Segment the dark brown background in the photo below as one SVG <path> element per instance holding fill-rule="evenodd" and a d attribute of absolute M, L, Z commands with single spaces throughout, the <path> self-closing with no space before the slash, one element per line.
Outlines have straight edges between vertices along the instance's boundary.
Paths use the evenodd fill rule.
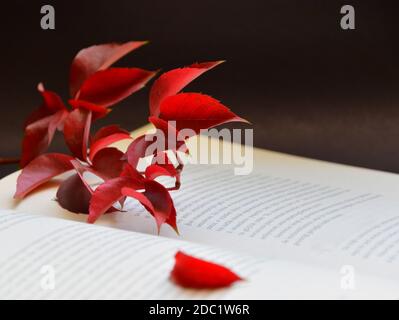
<path fill-rule="evenodd" d="M 191 85 L 189 89 L 208 93 L 220 99 L 238 113 L 252 122 L 255 130 L 255 144 L 260 147 L 316 158 L 395 172 L 399 172 L 399 45 L 399 13 L 393 1 L 338 1 L 302 0 L 188 1 L 113 0 L 109 1 L 19 1 L 3 4 L 0 20 L 1 50 L 0 71 L 1 98 L 0 137 L 0 156 L 18 156 L 24 117 L 41 102 L 35 88 L 38 82 L 43 81 L 48 88 L 59 92 L 66 98 L 68 70 L 71 59 L 80 48 L 93 44 L 113 41 L 150 40 L 150 44 L 122 60 L 120 65 L 156 69 L 161 67 L 165 70 L 199 61 L 226 59 L 227 63 L 210 72 Z M 132 96 L 114 110 L 107 121 L 118 123 L 131 130 L 146 122 L 148 88 Z M 340 8 L 344 4 L 352 4 L 356 10 L 356 31 L 344 31 L 339 28 Z M 40 27 L 40 7 L 44 4 L 53 4 L 56 10 L 56 31 L 43 31 Z M 1 176 L 15 170 L 17 166 L 1 166 Z M 61 147 L 62 139 L 58 139 L 54 149 Z"/>

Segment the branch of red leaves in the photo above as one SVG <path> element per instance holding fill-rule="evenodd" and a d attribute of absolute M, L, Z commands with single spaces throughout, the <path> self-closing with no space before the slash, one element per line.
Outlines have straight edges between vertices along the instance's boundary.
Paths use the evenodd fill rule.
<path fill-rule="evenodd" d="M 177 153 L 176 147 L 171 149 L 168 145 L 154 156 L 152 163 L 142 173 L 137 170 L 138 161 L 145 156 L 149 143 L 144 135 L 133 140 L 125 153 L 111 146 L 115 142 L 126 139 L 132 139 L 128 132 L 115 125 L 105 126 L 92 135 L 91 126 L 93 122 L 107 115 L 114 105 L 142 88 L 155 76 L 157 72 L 136 68 L 116 68 L 110 66 L 127 54 L 146 43 L 134 41 L 121 44 L 105 44 L 93 46 L 80 51 L 72 61 L 69 84 L 70 98 L 67 106 L 56 93 L 46 89 L 42 83 L 37 86 L 43 100 L 42 105 L 29 116 L 24 125 L 25 132 L 22 147 L 21 166 L 23 170 L 18 178 L 15 198 L 21 199 L 52 178 L 69 171 L 74 172 L 61 183 L 57 192 L 57 201 L 64 208 L 72 212 L 88 214 L 88 222 L 93 223 L 103 214 L 117 211 L 115 204 L 119 202 L 122 206 L 127 197 L 137 199 L 155 219 L 159 230 L 162 224 L 168 224 L 177 231 L 176 218 L 176 211 L 169 191 L 179 189 L 182 164 L 175 166 L 168 158 L 167 151 Z M 182 89 L 202 74 L 224 62 L 216 61 L 195 64 L 166 72 L 159 76 L 152 85 L 149 98 L 149 121 L 167 136 L 168 129 L 177 133 L 186 128 L 191 129 L 198 134 L 201 129 L 207 129 L 225 123 L 235 121 L 246 122 L 214 98 L 200 93 L 181 93 Z M 62 132 L 70 154 L 46 153 L 57 131 Z M 103 183 L 94 189 L 84 178 L 84 172 L 90 172 L 102 179 Z M 158 176 L 167 176 L 175 178 L 176 184 L 175 188 L 167 188 L 155 180 Z M 174 126 L 169 125 L 169 121 L 174 121 Z M 167 161 L 157 161 L 161 158 Z"/>

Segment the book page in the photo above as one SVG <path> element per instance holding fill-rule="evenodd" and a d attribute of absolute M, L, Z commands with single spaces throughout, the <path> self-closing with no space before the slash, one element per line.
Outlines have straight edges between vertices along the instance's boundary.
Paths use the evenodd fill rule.
<path fill-rule="evenodd" d="M 397 175 L 388 173 L 302 158 L 264 150 L 253 149 L 254 163 L 252 172 L 245 176 L 234 176 L 234 167 L 223 165 L 187 165 L 183 173 L 181 190 L 172 193 L 176 206 L 180 236 L 176 235 L 167 225 L 163 227 L 160 235 L 205 244 L 214 245 L 260 257 L 274 257 L 309 263 L 326 265 L 338 272 L 345 265 L 352 265 L 358 270 L 362 270 L 398 280 L 398 209 L 399 179 Z M 72 214 L 60 208 L 56 202 L 51 200 L 55 198 L 57 182 L 45 186 L 31 196 L 20 202 L 12 200 L 17 173 L 2 180 L 3 186 L 0 193 L 0 202 L 3 208 L 81 221 L 86 219 L 85 215 Z M 135 201 L 130 201 L 127 206 L 128 212 L 107 215 L 98 220 L 97 224 L 149 234 L 156 234 L 156 226 L 151 216 Z M 195 148 L 203 137 L 189 141 L 190 153 L 195 156 L 202 150 Z"/>
<path fill-rule="evenodd" d="M 186 168 L 185 177 L 190 183 L 180 191 L 173 194 L 177 210 L 181 238 L 195 242 L 213 244 L 263 257 L 275 256 L 301 261 L 313 262 L 318 261 L 338 269 L 347 264 L 359 265 L 360 269 L 394 277 L 399 281 L 397 270 L 399 261 L 399 203 L 383 195 L 326 183 L 322 184 L 303 179 L 299 180 L 258 172 L 249 176 L 234 176 L 229 168 L 221 168 L 217 166 L 192 166 Z M 138 219 L 148 219 L 147 224 L 137 223 L 134 229 L 144 232 L 154 232 L 152 218 L 133 200 L 129 209 Z M 164 235 L 174 236 L 171 230 L 164 230 Z"/>
<path fill-rule="evenodd" d="M 0 251 L 0 299 L 182 299 L 222 298 L 233 291 L 249 285 L 249 282 L 241 282 L 231 288 L 216 290 L 196 290 L 184 289 L 172 283 L 168 278 L 173 266 L 175 253 L 180 250 L 186 253 L 205 258 L 233 268 L 237 273 L 246 278 L 257 273 L 264 261 L 210 247 L 194 245 L 186 242 L 85 224 L 40 216 L 13 212 L 0 211 L 0 241 L 2 245 Z"/>
<path fill-rule="evenodd" d="M 328 270 L 276 259 L 256 259 L 244 254 L 238 254 L 215 247 L 197 245 L 182 241 L 80 223 L 11 211 L 0 211 L 0 240 L 2 244 L 0 252 L 0 299 L 250 299 L 331 299 L 336 298 L 359 299 L 380 298 L 391 299 L 398 298 L 396 286 L 372 277 L 362 277 L 357 291 L 342 290 L 336 274 Z M 245 279 L 229 288 L 213 290 L 184 289 L 174 284 L 169 278 L 177 249 L 198 257 L 225 265 Z M 295 276 L 289 271 L 295 268 Z"/>

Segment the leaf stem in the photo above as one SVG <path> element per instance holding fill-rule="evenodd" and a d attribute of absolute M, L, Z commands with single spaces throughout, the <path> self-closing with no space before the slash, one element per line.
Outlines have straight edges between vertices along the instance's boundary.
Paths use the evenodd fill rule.
<path fill-rule="evenodd" d="M 16 157 L 12 158 L 0 158 L 0 165 L 14 164 L 18 164 L 20 161 L 20 159 Z"/>

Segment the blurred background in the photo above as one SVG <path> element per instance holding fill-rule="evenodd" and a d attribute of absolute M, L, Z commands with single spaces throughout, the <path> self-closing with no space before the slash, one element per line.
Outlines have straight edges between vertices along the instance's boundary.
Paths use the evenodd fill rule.
<path fill-rule="evenodd" d="M 186 90 L 203 92 L 221 100 L 238 114 L 253 123 L 255 146 L 320 159 L 399 173 L 399 7 L 394 1 L 251 0 L 241 1 L 226 0 L 176 1 L 132 0 L 28 1 L 16 0 L 2 4 L 2 14 L 0 20 L 1 51 L 0 70 L 0 100 L 2 105 L 0 121 L 0 157 L 19 157 L 23 119 L 42 101 L 36 90 L 36 84 L 42 80 L 47 88 L 56 91 L 67 99 L 69 66 L 74 54 L 83 47 L 106 42 L 137 40 L 151 40 L 149 44 L 126 57 L 116 65 L 122 66 L 135 66 L 154 70 L 161 67 L 166 70 L 200 61 L 227 59 L 226 63 L 206 74 L 189 86 Z M 97 124 L 116 123 L 128 129 L 133 129 L 146 123 L 148 114 L 148 87 L 115 107 L 110 116 Z M 356 11 L 356 30 L 343 31 L 340 27 L 340 7 L 345 4 L 353 5 Z M 40 7 L 48 3 L 55 7 L 56 30 L 41 30 L 40 25 Z M 17 170 L 17 165 L 1 165 L 0 177 Z M 58 137 L 51 150 L 63 150 L 62 137 Z M 234 127 L 246 127 L 238 124 Z"/>

